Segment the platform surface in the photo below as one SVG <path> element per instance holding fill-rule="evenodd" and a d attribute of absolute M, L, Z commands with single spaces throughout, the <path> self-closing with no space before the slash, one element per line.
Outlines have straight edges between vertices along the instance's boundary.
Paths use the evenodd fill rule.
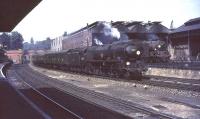
<path fill-rule="evenodd" d="M 27 103 L 15 90 L 7 81 L 7 79 L 1 78 L 0 79 L 0 119 L 42 119 L 43 117 Z"/>

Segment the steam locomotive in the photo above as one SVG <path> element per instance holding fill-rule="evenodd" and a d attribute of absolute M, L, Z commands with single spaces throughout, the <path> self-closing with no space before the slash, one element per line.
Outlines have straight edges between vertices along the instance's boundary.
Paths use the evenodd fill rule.
<path fill-rule="evenodd" d="M 85 73 L 90 74 L 118 77 L 125 77 L 128 79 L 133 79 L 133 78 L 138 80 L 142 78 L 142 72 L 146 70 L 146 68 L 143 62 L 141 62 L 141 55 L 143 52 L 143 50 L 141 46 L 143 44 L 136 44 L 131 41 L 119 41 L 111 44 L 108 44 L 100 46 L 93 46 L 84 48 L 80 48 L 72 49 L 65 51 L 57 53 L 50 53 L 42 55 L 36 55 L 32 57 L 32 62 L 36 65 L 47 67 L 56 68 L 69 71 Z"/>

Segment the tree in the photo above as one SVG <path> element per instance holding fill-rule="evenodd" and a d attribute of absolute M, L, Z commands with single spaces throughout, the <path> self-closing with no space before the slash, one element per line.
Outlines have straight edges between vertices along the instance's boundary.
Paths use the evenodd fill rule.
<path fill-rule="evenodd" d="M 11 45 L 10 36 L 8 33 L 4 33 L 0 35 L 0 43 L 4 49 L 9 50 Z"/>
<path fill-rule="evenodd" d="M 48 36 L 45 41 L 45 47 L 46 45 L 45 50 L 50 50 L 51 46 L 51 40 Z"/>
<path fill-rule="evenodd" d="M 23 47 L 23 42 L 24 40 L 21 34 L 15 31 L 16 32 L 12 32 L 11 35 L 11 45 L 12 43 L 11 49 L 14 50 L 22 49 Z"/>
<path fill-rule="evenodd" d="M 32 36 L 30 42 L 32 44 L 34 44 L 34 41 Z"/>
<path fill-rule="evenodd" d="M 66 31 L 65 31 L 63 35 L 63 36 L 67 36 L 68 35 Z"/>

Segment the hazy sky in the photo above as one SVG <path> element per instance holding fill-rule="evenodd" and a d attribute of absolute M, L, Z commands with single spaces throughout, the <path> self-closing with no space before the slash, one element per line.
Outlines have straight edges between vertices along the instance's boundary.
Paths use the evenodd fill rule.
<path fill-rule="evenodd" d="M 66 31 L 69 33 L 79 29 L 82 27 L 86 26 L 87 23 L 92 23 L 96 21 L 117 21 L 119 20 L 124 21 L 128 21 L 132 20 L 133 21 L 137 20 L 142 21 L 162 21 L 162 24 L 169 27 L 172 20 L 174 21 L 174 26 L 177 27 L 181 25 L 188 20 L 193 18 L 200 17 L 200 0 L 43 0 L 40 4 L 27 15 L 16 27 L 13 31 L 19 31 L 23 36 L 25 41 L 29 41 L 32 36 L 35 41 L 45 40 L 47 37 L 54 38 L 61 35 Z"/>

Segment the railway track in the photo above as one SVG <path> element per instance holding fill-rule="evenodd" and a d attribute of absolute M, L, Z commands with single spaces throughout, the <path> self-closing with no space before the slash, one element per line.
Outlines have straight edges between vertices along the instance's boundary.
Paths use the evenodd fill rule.
<path fill-rule="evenodd" d="M 194 91 L 199 92 L 200 90 L 200 80 L 196 79 L 186 79 L 176 78 L 170 77 L 154 76 L 146 76 L 149 77 L 149 80 L 144 80 L 140 83 L 156 86 L 166 87 L 170 88 L 183 90 Z"/>
<path fill-rule="evenodd" d="M 141 113 L 145 115 L 145 116 L 157 118 L 171 119 L 172 118 L 178 118 L 178 117 L 158 112 L 152 109 L 144 107 L 140 105 L 118 99 L 102 94 L 91 91 L 90 90 L 81 88 L 67 83 L 62 86 L 63 85 L 62 82 L 57 81 L 53 80 L 50 78 L 37 72 L 31 71 L 31 69 L 27 68 L 26 68 L 19 70 L 21 69 L 16 70 L 17 75 L 19 75 L 22 79 L 27 81 L 26 77 L 23 75 L 27 75 L 27 76 L 32 78 L 31 82 L 29 79 L 29 83 L 40 82 L 39 83 L 40 86 L 42 84 L 47 85 L 58 84 L 58 82 L 60 86 L 56 86 L 56 89 L 58 93 L 61 89 L 61 91 L 65 91 L 63 89 L 63 87 L 67 87 L 68 91 L 67 93 L 66 91 L 64 92 L 70 95 L 86 101 L 86 99 L 84 98 L 86 95 L 92 98 L 99 99 L 99 100 L 109 102 L 115 104 L 119 108 L 130 111 L 131 112 L 135 111 L 135 113 Z M 95 103 L 90 101 L 90 103 L 95 105 L 98 106 L 100 105 L 97 104 L 93 104 Z M 101 108 L 105 108 L 106 107 L 102 107 L 101 105 Z M 34 84 L 37 86 L 39 84 Z M 109 110 L 107 107 L 106 110 Z M 33 81 L 34 79 L 34 82 Z"/>
<path fill-rule="evenodd" d="M 5 76 L 3 72 L 3 70 L 4 64 L 0 64 L 0 77 L 5 78 Z"/>
<path fill-rule="evenodd" d="M 12 64 L 8 62 L 3 62 L 5 63 L 0 63 L 0 77 L 5 78 L 6 78 L 6 72 L 7 68 Z"/>
<path fill-rule="evenodd" d="M 91 77 L 103 78 L 105 79 L 112 80 L 116 80 L 126 82 L 130 82 L 139 84 L 155 86 L 170 88 L 182 90 L 193 91 L 200 92 L 200 80 L 196 79 L 186 79 L 170 77 L 155 76 L 149 75 L 144 75 L 144 78 L 140 81 L 134 80 L 130 80 L 123 78 L 118 78 L 105 76 L 89 75 Z M 67 72 L 73 74 L 77 74 L 85 76 L 89 76 L 86 74 L 84 74 L 72 72 Z M 62 70 L 58 70 L 54 69 L 52 70 L 60 71 Z"/>
<path fill-rule="evenodd" d="M 70 112 L 76 112 L 76 114 L 74 113 L 79 119 L 79 117 L 82 119 L 103 119 L 101 118 L 110 119 L 122 119 L 120 118 L 126 119 L 130 119 L 130 117 L 120 114 L 111 110 L 109 110 L 100 106 L 97 106 L 93 104 L 89 104 L 94 106 L 90 109 L 91 106 L 87 106 L 88 104 L 83 104 L 88 102 L 83 101 L 80 102 L 80 101 L 76 104 L 77 101 L 81 99 L 77 99 L 77 97 L 72 97 L 72 95 L 68 95 L 60 90 L 57 89 L 49 85 L 43 85 L 45 84 L 34 77 L 30 75 L 28 75 L 28 77 L 32 79 L 37 80 L 35 83 L 35 81 L 31 82 L 30 80 L 28 81 L 27 77 L 27 72 L 23 71 L 24 72 L 17 71 L 13 73 L 15 73 L 17 77 L 26 82 L 26 84 L 32 85 L 32 87 L 36 87 L 34 89 L 41 94 L 47 98 L 57 103 L 59 106 L 68 110 L 73 110 Z M 55 109 L 51 110 L 53 108 L 49 108 L 51 112 L 52 111 Z M 64 119 L 66 118 L 59 117 L 59 118 Z M 41 88 L 43 87 L 49 87 L 47 88 Z M 68 98 L 72 98 L 73 99 L 68 99 Z M 28 94 L 31 95 L 33 94 Z M 39 78 L 38 76 L 37 78 Z M 32 97 L 31 98 L 32 100 Z M 34 102 L 35 104 L 35 101 Z M 75 108 L 77 109 L 74 109 Z"/>
<path fill-rule="evenodd" d="M 45 95 L 37 89 L 35 88 L 31 85 L 25 81 L 23 80 L 19 81 L 23 83 L 23 88 L 27 89 L 26 90 L 18 89 L 16 89 L 17 93 L 22 97 L 24 98 L 26 102 L 27 102 L 38 112 L 42 115 L 44 119 L 83 119 L 82 117 L 71 111 L 58 103 L 47 96 Z M 20 78 L 19 76 L 18 78 Z"/>

